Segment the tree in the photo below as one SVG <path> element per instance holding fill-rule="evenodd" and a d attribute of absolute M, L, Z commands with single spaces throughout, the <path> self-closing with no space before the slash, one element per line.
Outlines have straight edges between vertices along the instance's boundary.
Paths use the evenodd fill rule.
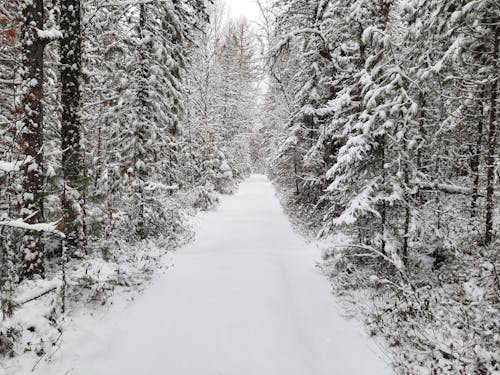
<path fill-rule="evenodd" d="M 32 224 L 44 222 L 44 181 L 45 183 L 43 152 L 44 137 L 43 132 L 43 106 L 44 56 L 45 40 L 39 32 L 44 29 L 44 9 L 42 0 L 24 1 L 22 11 L 23 16 L 22 41 L 23 57 L 22 61 L 23 69 L 22 73 L 23 89 L 22 103 L 24 116 L 23 127 L 20 140 L 21 151 L 27 160 L 23 165 L 23 204 L 22 217 L 26 222 Z M 44 245 L 40 236 L 33 233 L 28 233 L 24 236 L 23 255 L 23 274 L 27 277 L 44 274 Z"/>
<path fill-rule="evenodd" d="M 250 173 L 250 150 L 248 146 L 252 131 L 257 119 L 257 107 L 254 99 L 258 94 L 259 67 L 257 61 L 255 33 L 247 20 L 241 19 L 234 22 L 227 22 L 223 3 L 217 2 L 210 9 L 211 22 L 195 41 L 200 45 L 194 50 L 189 67 L 190 74 L 189 85 L 189 120 L 186 137 L 189 144 L 200 142 L 201 146 L 199 150 L 191 148 L 192 159 L 202 161 L 199 165 L 193 165 L 195 181 L 208 190 L 214 189 L 221 192 L 231 191 L 234 187 L 234 183 Z"/>
<path fill-rule="evenodd" d="M 64 187 L 62 197 L 64 216 L 63 220 L 66 236 L 66 243 L 69 253 L 73 255 L 84 246 L 84 198 L 87 181 L 81 138 L 82 130 L 80 108 L 81 96 L 82 46 L 81 23 L 81 5 L 79 0 L 61 0 L 60 26 L 63 36 L 60 41 L 61 55 L 61 108 L 62 112 L 61 121 L 61 138 L 63 183 Z"/>
<path fill-rule="evenodd" d="M 268 95 L 274 108 L 279 100 L 287 102 L 290 115 L 277 126 L 284 129 L 271 136 L 278 145 L 271 166 L 276 176 L 285 175 L 281 182 L 294 191 L 299 205 L 322 223 L 321 234 L 326 235 L 341 228 L 354 230 L 360 242 L 373 247 L 382 253 L 409 261 L 410 249 L 424 251 L 424 242 L 433 242 L 440 248 L 452 245 L 457 226 L 452 215 L 475 222 L 478 212 L 486 216 L 484 242 L 490 243 L 494 202 L 494 155 L 483 142 L 496 148 L 496 75 L 497 9 L 490 1 L 477 2 L 477 6 L 458 5 L 454 2 L 426 2 L 418 6 L 391 1 L 315 1 L 297 0 L 290 2 L 277 2 L 274 7 L 276 36 L 272 41 L 270 69 L 271 85 Z M 464 210 L 461 202 L 470 196 L 472 212 Z M 312 213 L 320 211 L 321 221 Z"/>

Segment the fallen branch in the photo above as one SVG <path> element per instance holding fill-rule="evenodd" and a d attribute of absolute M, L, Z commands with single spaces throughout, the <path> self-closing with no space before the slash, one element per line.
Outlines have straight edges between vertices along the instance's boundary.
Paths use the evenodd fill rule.
<path fill-rule="evenodd" d="M 58 289 L 58 286 L 56 286 L 44 291 L 39 294 L 21 302 L 14 302 L 18 305 L 22 305 L 28 303 L 44 296 Z"/>
<path fill-rule="evenodd" d="M 0 298 L 0 310 L 2 313 L 2 321 L 5 321 L 7 317 L 12 315 L 12 312 L 9 313 L 9 311 L 13 311 L 13 309 L 17 309 L 18 307 L 42 297 L 52 292 L 59 290 L 62 283 L 59 279 L 55 279 L 50 282 L 45 287 L 40 290 L 23 297 L 14 300 L 2 298 Z"/>
<path fill-rule="evenodd" d="M 48 294 L 52 292 L 56 291 L 60 288 L 62 284 L 61 280 L 57 279 L 50 281 L 44 288 L 29 295 L 14 301 L 15 304 L 19 306 L 31 302 Z"/>

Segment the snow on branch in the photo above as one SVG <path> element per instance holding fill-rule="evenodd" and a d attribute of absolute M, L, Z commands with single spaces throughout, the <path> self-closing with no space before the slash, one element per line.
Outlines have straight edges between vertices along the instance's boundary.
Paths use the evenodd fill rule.
<path fill-rule="evenodd" d="M 112 1 L 102 4 L 101 7 L 111 7 L 137 5 L 155 3 L 153 4 L 162 3 L 166 3 L 172 7 L 172 0 L 130 0 L 128 1 L 112 2 Z"/>
<path fill-rule="evenodd" d="M 0 221 L 0 226 L 5 226 L 22 229 L 31 231 L 40 232 L 50 233 L 58 236 L 65 239 L 65 235 L 58 228 L 59 221 L 53 223 L 49 223 L 29 224 L 25 222 L 21 219 L 12 220 Z"/>
<path fill-rule="evenodd" d="M 40 39 L 45 41 L 48 42 L 60 39 L 64 36 L 63 35 L 61 31 L 56 29 L 57 28 L 50 28 L 52 29 L 43 30 L 37 29 L 37 34 Z"/>
<path fill-rule="evenodd" d="M 465 187 L 449 184 L 440 183 L 434 182 L 436 183 L 431 183 L 419 181 L 414 181 L 413 184 L 417 185 L 419 189 L 424 190 L 437 190 L 446 193 L 450 194 L 467 195 L 473 195 L 473 189 Z"/>
<path fill-rule="evenodd" d="M 11 84 L 16 85 L 18 85 L 22 83 L 22 81 L 14 79 L 0 79 L 0 84 L 11 85 Z"/>

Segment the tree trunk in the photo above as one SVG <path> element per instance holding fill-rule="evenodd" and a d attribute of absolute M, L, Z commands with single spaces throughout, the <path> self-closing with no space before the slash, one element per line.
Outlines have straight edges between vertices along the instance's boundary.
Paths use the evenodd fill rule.
<path fill-rule="evenodd" d="M 385 193 L 386 186 L 387 174 L 385 166 L 386 162 L 386 138 L 385 134 L 378 137 L 377 142 L 379 144 L 380 160 L 380 168 L 382 176 L 382 188 Z M 387 205 L 384 197 L 381 204 L 380 211 L 380 228 L 382 240 L 381 241 L 381 252 L 386 256 L 386 241 L 387 219 Z"/>
<path fill-rule="evenodd" d="M 62 112 L 61 127 L 62 149 L 62 162 L 64 181 L 65 186 L 62 199 L 63 205 L 66 241 L 70 257 L 84 245 L 85 239 L 83 227 L 83 202 L 86 185 L 84 158 L 81 143 L 81 126 L 80 111 L 81 89 L 80 85 L 81 67 L 81 45 L 82 41 L 80 11 L 80 0 L 61 0 L 61 19 L 60 23 L 63 34 L 61 42 L 61 82 L 62 86 L 61 99 Z"/>
<path fill-rule="evenodd" d="M 409 169 L 408 165 L 405 163 L 404 170 L 405 196 L 405 211 L 404 230 L 403 239 L 402 258 L 405 266 L 408 266 L 409 260 L 409 243 L 410 231 L 411 213 L 410 198 L 408 192 L 410 182 Z M 408 143 L 405 143 L 405 150 L 404 148 L 405 153 L 409 153 Z"/>
<path fill-rule="evenodd" d="M 134 160 L 135 164 L 134 166 L 136 173 L 136 184 L 135 191 L 137 202 L 138 216 L 136 232 L 140 239 L 146 238 L 145 219 L 145 206 L 144 185 L 147 178 L 147 168 L 144 160 L 146 156 L 145 154 L 146 132 L 148 117 L 148 77 L 149 75 L 147 65 L 146 45 L 144 44 L 146 24 L 147 20 L 146 7 L 145 3 L 139 6 L 139 36 L 141 40 L 141 44 L 139 48 L 140 71 L 138 97 L 139 103 L 139 116 L 135 130 L 135 136 L 136 140 Z"/>
<path fill-rule="evenodd" d="M 21 151 L 27 160 L 23 167 L 23 205 L 22 216 L 25 222 L 32 224 L 44 222 L 44 202 L 43 133 L 43 86 L 44 74 L 43 70 L 44 62 L 44 42 L 39 36 L 37 30 L 43 30 L 43 0 L 26 0 L 23 7 L 22 47 L 23 53 L 22 66 L 23 92 L 24 128 L 20 140 Z M 44 245 L 39 234 L 30 232 L 25 234 L 23 244 L 23 276 L 30 278 L 36 275 L 44 275 Z"/>
<path fill-rule="evenodd" d="M 491 85 L 489 126 L 486 161 L 487 176 L 486 199 L 485 241 L 485 245 L 489 245 L 493 239 L 493 226 L 494 204 L 494 175 L 497 138 L 496 128 L 497 116 L 497 100 L 498 80 L 498 56 L 500 33 L 500 27 L 498 24 L 498 18 L 492 24 L 494 28 L 494 49 L 492 62 L 493 60 L 497 67 L 495 71 L 496 76 Z"/>
<path fill-rule="evenodd" d="M 479 170 L 481 159 L 481 151 L 483 140 L 483 110 L 484 106 L 483 102 L 484 96 L 484 90 L 480 97 L 479 109 L 480 107 L 479 120 L 477 126 L 477 134 L 476 145 L 473 157 L 471 163 L 471 167 L 472 173 L 474 177 L 474 183 L 472 195 L 471 208 L 471 217 L 473 218 L 477 216 L 477 210 L 479 194 L 479 189 L 480 175 Z"/>

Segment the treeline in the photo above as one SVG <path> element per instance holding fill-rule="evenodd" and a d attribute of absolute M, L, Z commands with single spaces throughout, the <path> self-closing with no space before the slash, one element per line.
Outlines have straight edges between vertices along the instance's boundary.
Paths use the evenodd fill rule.
<path fill-rule="evenodd" d="M 478 327 L 498 327 L 499 219 L 499 161 L 498 157 L 500 5 L 493 0 L 409 0 L 279 0 L 274 2 L 261 1 L 270 48 L 268 66 L 270 81 L 266 101 L 267 129 L 262 132 L 267 142 L 270 173 L 283 192 L 285 201 L 292 213 L 330 245 L 325 254 L 327 272 L 335 279 L 334 284 L 343 293 L 369 287 L 373 300 L 364 309 L 372 332 L 384 335 L 390 344 L 401 349 L 395 360 L 401 373 L 421 374 L 493 373 L 500 365 L 494 352 L 495 340 L 489 329 L 482 330 Z"/>
<path fill-rule="evenodd" d="M 75 259 L 101 256 L 100 243 L 118 238 L 133 242 L 158 237 L 175 237 L 182 227 L 181 213 L 186 206 L 205 209 L 216 201 L 216 192 L 228 192 L 250 171 L 252 155 L 249 149 L 259 68 L 256 59 L 255 37 L 248 23 L 244 21 L 229 23 L 220 4 L 216 6 L 201 1 L 173 0 L 161 1 L 13 0 L 0 2 L 0 289 L 3 311 L 21 280 L 43 278 L 58 272 L 60 264 Z"/>
<path fill-rule="evenodd" d="M 495 238 L 494 217 L 498 194 L 498 170 L 497 149 L 499 46 L 500 17 L 498 4 L 489 0 L 458 3 L 454 1 L 314 1 L 277 2 L 272 9 L 276 17 L 269 70 L 274 79 L 267 99 L 271 114 L 282 133 L 270 138 L 276 143 L 272 167 L 279 182 L 293 188 L 299 201 L 324 212 L 322 234 L 327 234 L 341 226 L 356 227 L 360 242 L 368 243 L 383 254 L 396 255 L 406 263 L 412 250 L 433 243 L 445 244 L 456 235 L 474 236 L 478 244 L 491 245 Z"/>

